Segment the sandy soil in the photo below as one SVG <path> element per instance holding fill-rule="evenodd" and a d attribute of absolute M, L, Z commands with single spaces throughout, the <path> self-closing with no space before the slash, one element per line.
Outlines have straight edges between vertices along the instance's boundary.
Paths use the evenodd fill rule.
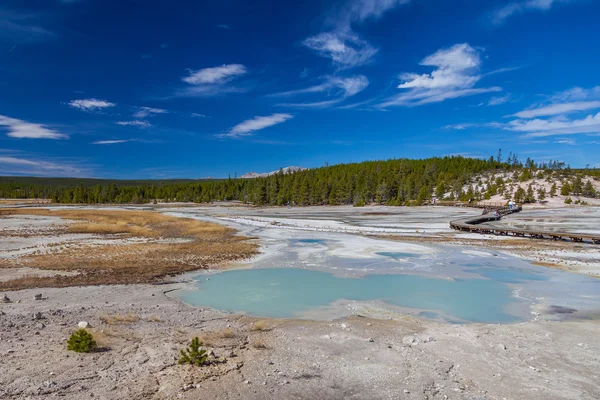
<path fill-rule="evenodd" d="M 90 398 L 111 399 L 498 399 L 600 399 L 597 383 L 600 378 L 600 320 L 593 315 L 583 321 L 557 308 L 551 320 L 538 318 L 521 324 L 476 324 L 452 325 L 396 314 L 378 320 L 359 315 L 328 321 L 262 320 L 184 305 L 165 293 L 185 286 L 181 282 L 165 285 L 128 285 L 35 289 L 6 292 L 12 303 L 0 303 L 0 397 L 9 399 L 62 397 L 72 399 Z M 325 230 L 341 234 L 345 232 L 374 235 L 391 234 L 405 241 L 454 243 L 457 247 L 467 243 L 503 248 L 526 258 L 539 253 L 566 265 L 582 257 L 593 272 L 599 269 L 597 253 L 585 246 L 538 247 L 531 239 L 512 241 L 450 232 L 446 222 L 478 211 L 450 208 L 334 208 L 296 209 L 196 208 L 162 210 L 166 212 L 200 212 L 206 219 L 244 228 L 242 234 L 251 234 L 256 224 L 267 224 L 273 232 Z M 199 336 L 213 353 L 210 366 L 199 368 L 177 365 L 177 353 L 193 336 Z M 102 351 L 89 354 L 67 352 L 66 340 L 80 321 L 88 321 Z M 410 242 L 413 249 L 419 250 L 420 243 Z M 45 300 L 33 300 L 39 292 Z"/>
<path fill-rule="evenodd" d="M 51 289 L 41 291 L 46 300 L 34 301 L 35 289 L 9 293 L 14 303 L 0 306 L 0 398 L 48 398 L 58 396 L 74 399 L 88 398 L 115 399 L 266 399 L 316 399 L 592 399 L 600 397 L 600 390 L 597 386 L 600 348 L 599 321 L 536 321 L 513 325 L 449 325 L 400 316 L 394 320 L 373 320 L 356 316 L 332 322 L 314 322 L 287 320 L 264 321 L 259 325 L 251 318 L 186 307 L 162 293 L 177 286 L 136 285 Z M 212 365 L 201 368 L 176 365 L 177 352 L 196 334 L 205 340 L 216 356 Z M 66 350 L 65 340 L 81 320 L 89 322 L 104 351 L 91 354 L 76 354 Z M 130 316 L 121 323 L 110 316 Z M 39 311 L 42 319 L 32 318 Z"/>

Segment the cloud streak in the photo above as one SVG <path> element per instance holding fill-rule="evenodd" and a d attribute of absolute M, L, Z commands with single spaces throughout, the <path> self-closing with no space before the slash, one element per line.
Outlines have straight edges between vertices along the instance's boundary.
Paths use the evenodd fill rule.
<path fill-rule="evenodd" d="M 567 114 L 575 112 L 590 110 L 600 108 L 600 101 L 589 101 L 587 102 L 580 102 L 564 103 L 552 104 L 542 107 L 520 111 L 512 115 L 519 118 L 527 119 L 539 117 L 560 115 L 563 114 Z"/>
<path fill-rule="evenodd" d="M 537 137 L 541 137 L 559 135 L 600 133 L 600 112 L 594 115 L 589 115 L 584 118 L 565 120 L 546 120 L 542 119 L 522 120 L 515 120 L 508 123 L 505 129 L 527 133 L 523 136 L 528 138 Z"/>
<path fill-rule="evenodd" d="M 133 141 L 128 139 L 126 140 L 105 140 L 95 141 L 90 144 L 99 145 L 104 145 L 119 144 L 128 142 Z"/>
<path fill-rule="evenodd" d="M 147 107 L 138 107 L 138 111 L 135 112 L 132 116 L 135 118 L 143 119 L 142 118 L 150 117 L 157 114 L 165 114 L 169 113 L 167 110 L 155 108 Z"/>
<path fill-rule="evenodd" d="M 229 64 L 211 68 L 205 68 L 197 71 L 189 70 L 189 76 L 182 78 L 183 81 L 191 85 L 214 84 L 220 84 L 228 81 L 235 77 L 246 74 L 247 71 L 245 66 L 240 64 Z"/>
<path fill-rule="evenodd" d="M 324 32 L 306 39 L 301 43 L 306 47 L 316 52 L 318 56 L 331 59 L 334 65 L 340 70 L 359 66 L 367 64 L 372 61 L 373 56 L 378 52 L 378 50 L 353 32 Z"/>
<path fill-rule="evenodd" d="M 85 99 L 73 100 L 68 103 L 70 107 L 89 112 L 101 110 L 107 108 L 115 107 L 116 104 L 109 102 L 105 100 L 101 100 L 93 98 Z"/>
<path fill-rule="evenodd" d="M 7 10 L 0 9 L 0 39 L 6 39 L 12 42 L 21 43 L 31 43 L 52 40 L 58 38 L 57 34 L 41 26 L 38 22 L 40 15 L 31 13 L 29 14 L 18 13 Z"/>
<path fill-rule="evenodd" d="M 220 95 L 230 93 L 239 93 L 244 92 L 248 89 L 233 86 L 230 82 L 246 74 L 247 70 L 245 66 L 241 64 L 227 64 L 221 66 L 201 69 L 199 70 L 188 70 L 188 75 L 180 79 L 190 86 L 176 91 L 174 96 L 189 97 L 207 97 Z"/>
<path fill-rule="evenodd" d="M 534 11 L 548 11 L 555 5 L 576 1 L 574 0 L 522 0 L 524 1 L 510 3 L 501 8 L 497 9 L 492 15 L 492 21 L 496 24 L 502 24 L 510 17 L 517 14 Z"/>
<path fill-rule="evenodd" d="M 146 121 L 140 120 L 135 120 L 133 121 L 122 121 L 114 122 L 118 125 L 123 126 L 132 126 L 142 128 L 149 128 L 153 125 Z"/>
<path fill-rule="evenodd" d="M 243 137 L 252 136 L 254 132 L 282 123 L 294 117 L 291 114 L 277 113 L 269 116 L 257 116 L 251 119 L 246 120 L 232 127 L 227 133 L 218 135 L 216 136 L 222 138 L 238 139 Z"/>
<path fill-rule="evenodd" d="M 481 61 L 479 51 L 464 42 L 451 47 L 441 49 L 421 61 L 420 65 L 435 68 L 433 72 L 424 74 L 412 73 L 402 73 L 399 77 L 403 82 L 396 87 L 404 92 L 389 98 L 379 105 L 382 109 L 391 106 L 415 106 L 444 101 L 445 100 L 493 92 L 503 91 L 501 87 L 474 88 L 475 84 L 482 78 L 480 71 Z"/>
<path fill-rule="evenodd" d="M 319 56 L 330 59 L 335 67 L 340 70 L 356 67 L 370 63 L 379 50 L 362 38 L 353 30 L 353 24 L 360 24 L 370 20 L 374 20 L 382 17 L 384 13 L 402 4 L 408 3 L 410 0 L 349 0 L 342 3 L 339 8 L 334 8 L 329 14 L 326 25 L 331 29 L 307 38 L 301 44 L 313 51 Z"/>
<path fill-rule="evenodd" d="M 2 170 L 13 174 L 26 175 L 51 176 L 78 176 L 82 174 L 81 168 L 64 162 L 58 163 L 36 159 L 32 159 L 8 156 L 0 156 L 0 166 L 2 166 Z"/>
<path fill-rule="evenodd" d="M 347 98 L 355 95 L 364 90 L 369 85 L 369 81 L 363 74 L 349 77 L 340 77 L 332 76 L 326 77 L 323 83 L 306 88 L 273 94 L 270 96 L 281 97 L 287 97 L 299 95 L 318 93 L 325 93 L 338 97 L 333 99 L 315 102 L 293 103 L 281 103 L 277 105 L 279 106 L 309 108 L 325 108 L 343 101 Z"/>
<path fill-rule="evenodd" d="M 67 139 L 68 136 L 41 124 L 33 123 L 0 115 L 0 127 L 5 127 L 7 131 L 7 136 L 22 139 Z"/>

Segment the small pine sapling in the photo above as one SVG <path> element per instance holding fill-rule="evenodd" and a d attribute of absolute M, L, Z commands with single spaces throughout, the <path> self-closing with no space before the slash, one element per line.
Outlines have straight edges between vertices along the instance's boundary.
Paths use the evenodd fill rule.
<path fill-rule="evenodd" d="M 205 350 L 201 348 L 201 343 L 198 337 L 192 339 L 190 345 L 186 349 L 180 350 L 180 357 L 178 363 L 181 364 L 190 364 L 198 366 L 202 366 L 207 362 L 208 356 Z"/>
<path fill-rule="evenodd" d="M 84 329 L 79 329 L 71 335 L 67 342 L 67 349 L 76 352 L 83 353 L 87 353 L 92 352 L 96 349 L 97 345 L 91 334 Z"/>

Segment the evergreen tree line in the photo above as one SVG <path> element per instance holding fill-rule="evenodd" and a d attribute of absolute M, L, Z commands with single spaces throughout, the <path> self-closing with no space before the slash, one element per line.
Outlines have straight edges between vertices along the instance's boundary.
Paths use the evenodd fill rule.
<path fill-rule="evenodd" d="M 118 181 L 90 186 L 82 184 L 75 186 L 56 186 L 40 184 L 0 183 L 0 198 L 46 198 L 58 203 L 105 204 L 164 202 L 201 202 L 237 200 L 258 205 L 327 205 L 348 204 L 361 205 L 371 203 L 394 205 L 414 205 L 426 203 L 434 195 L 439 199 L 467 200 L 475 198 L 473 190 L 464 190 L 472 181 L 475 176 L 487 171 L 514 171 L 517 177 L 524 173 L 526 177 L 535 170 L 560 170 L 564 173 L 564 166 L 556 163 L 538 164 L 528 159 L 523 165 L 512 153 L 503 161 L 499 150 L 498 156 L 483 160 L 458 156 L 418 160 L 400 159 L 343 164 L 301 171 L 290 174 L 278 173 L 264 178 L 244 179 L 228 179 L 208 182 L 148 183 L 137 185 L 120 185 Z"/>

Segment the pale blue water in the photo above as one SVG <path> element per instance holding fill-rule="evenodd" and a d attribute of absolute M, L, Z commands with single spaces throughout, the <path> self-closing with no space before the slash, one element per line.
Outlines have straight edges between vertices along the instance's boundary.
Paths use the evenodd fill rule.
<path fill-rule="evenodd" d="M 292 245 L 295 244 L 313 244 L 326 245 L 327 241 L 323 239 L 293 239 L 289 241 Z"/>
<path fill-rule="evenodd" d="M 291 317 L 300 317 L 305 313 L 326 307 L 340 299 L 360 301 L 382 301 L 391 305 L 420 310 L 422 316 L 432 318 L 441 316 L 454 321 L 499 323 L 519 321 L 519 317 L 507 313 L 507 307 L 516 300 L 511 297 L 511 289 L 505 284 L 494 280 L 482 279 L 438 279 L 415 275 L 395 274 L 368 275 L 361 278 L 345 278 L 322 272 L 301 269 L 283 268 L 236 270 L 210 275 L 201 275 L 196 278 L 197 289 L 180 291 L 176 294 L 188 304 L 233 312 L 242 312 L 253 316 L 282 318 Z"/>
<path fill-rule="evenodd" d="M 382 256 L 391 258 L 395 260 L 401 259 L 412 258 L 417 258 L 421 256 L 412 253 L 402 252 L 376 252 L 375 254 Z"/>

